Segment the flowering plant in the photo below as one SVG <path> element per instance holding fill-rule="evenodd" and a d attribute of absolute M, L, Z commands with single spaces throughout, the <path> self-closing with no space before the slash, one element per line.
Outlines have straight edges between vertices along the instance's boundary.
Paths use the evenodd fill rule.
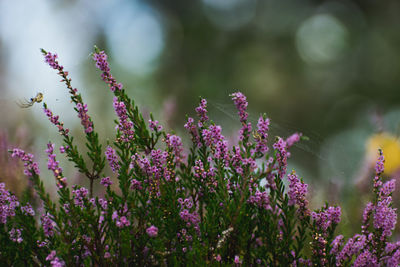
<path fill-rule="evenodd" d="M 397 218 L 391 195 L 394 190 L 394 180 L 383 182 L 382 178 L 384 158 L 381 152 L 377 163 L 374 181 L 374 199 L 364 210 L 361 232 L 346 241 L 342 234 L 335 236 L 335 230 L 340 221 L 341 207 L 324 205 L 320 210 L 311 211 L 306 197 L 309 186 L 293 171 L 287 174 L 287 161 L 290 156 L 290 148 L 303 137 L 298 132 L 285 139 L 278 136 L 271 148 L 267 144 L 270 121 L 265 114 L 260 117 L 255 128 L 248 120 L 246 96 L 239 92 L 230 95 L 238 111 L 241 126 L 238 144 L 230 145 L 221 130 L 207 115 L 207 101 L 203 98 L 196 109 L 197 119 L 189 117 L 185 126 L 192 140 L 192 146 L 185 151 L 180 136 L 165 132 L 159 122 L 151 116 L 147 123 L 138 108 L 111 74 L 106 53 L 96 48 L 93 57 L 102 78 L 114 94 L 113 106 L 117 115 L 116 138 L 105 149 L 100 142 L 88 109 L 77 89 L 73 88 L 68 73 L 59 63 L 56 54 L 42 50 L 46 62 L 58 72 L 69 91 L 85 133 L 88 159 L 83 158 L 82 148 L 77 146 L 69 131 L 47 105 L 43 104 L 45 114 L 61 135 L 64 143 L 59 149 L 90 182 L 89 190 L 77 184 L 70 187 L 56 158 L 55 144 L 47 144 L 48 168 L 54 175 L 57 187 L 58 199 L 54 202 L 44 188 L 39 169 L 32 155 L 17 148 L 11 150 L 12 156 L 24 161 L 24 172 L 41 201 L 41 207 L 35 211 L 27 197 L 19 200 L 0 183 L 0 261 L 8 265 L 59 266 L 154 266 L 198 265 L 229 266 L 235 265 L 256 266 L 397 266 L 400 262 L 400 243 L 391 243 L 389 239 L 394 229 Z M 106 189 L 104 194 L 94 192 L 94 183 L 100 183 Z M 113 172 L 113 177 L 105 176 L 106 161 Z"/>

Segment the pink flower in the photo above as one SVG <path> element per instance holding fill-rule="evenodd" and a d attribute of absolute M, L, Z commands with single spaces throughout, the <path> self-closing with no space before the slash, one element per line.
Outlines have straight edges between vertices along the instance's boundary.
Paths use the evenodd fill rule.
<path fill-rule="evenodd" d="M 221 261 L 221 257 L 219 253 L 215 258 L 217 262 L 220 262 Z"/>
<path fill-rule="evenodd" d="M 234 262 L 236 264 L 241 264 L 242 263 L 239 257 L 240 256 L 235 255 Z"/>
<path fill-rule="evenodd" d="M 146 233 L 151 237 L 156 237 L 158 234 L 158 228 L 153 225 L 151 226 L 150 227 L 146 229 Z"/>

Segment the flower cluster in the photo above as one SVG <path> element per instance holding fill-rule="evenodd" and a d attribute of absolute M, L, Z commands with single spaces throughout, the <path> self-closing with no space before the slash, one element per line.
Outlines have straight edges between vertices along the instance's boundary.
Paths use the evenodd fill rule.
<path fill-rule="evenodd" d="M 267 118 L 262 117 L 264 116 L 260 116 L 260 117 L 257 124 L 257 134 L 255 135 L 256 141 L 256 147 L 253 153 L 258 153 L 262 155 L 263 155 L 268 151 L 267 141 L 269 128 L 270 120 Z"/>
<path fill-rule="evenodd" d="M 57 55 L 46 51 L 42 48 L 42 52 L 45 58 L 45 62 L 49 64 L 51 68 L 58 70 L 58 73 L 62 78 L 61 82 L 65 82 L 71 96 L 71 100 L 76 104 L 75 109 L 78 113 L 78 117 L 79 117 L 84 128 L 86 134 L 90 134 L 93 130 L 93 123 L 90 117 L 87 113 L 88 112 L 87 105 L 88 104 L 84 104 L 82 98 L 77 89 L 72 87 L 71 82 L 71 78 L 68 77 L 68 72 L 64 71 L 64 67 L 59 64 L 57 60 Z M 45 113 L 49 117 L 53 124 L 54 124 L 59 128 L 59 132 L 64 135 L 63 132 L 62 123 L 58 123 L 58 116 L 53 117 L 50 110 L 48 110 L 46 104 L 44 104 Z M 66 135 L 68 134 L 68 130 L 65 134 Z"/>
<path fill-rule="evenodd" d="M 389 242 L 389 237 L 391 236 L 397 221 L 397 216 L 396 209 L 392 207 L 392 194 L 395 188 L 395 180 L 390 180 L 383 184 L 381 175 L 384 171 L 384 158 L 381 150 L 375 168 L 376 174 L 374 180 L 374 192 L 376 197 L 374 202 L 369 202 L 364 209 L 361 230 L 361 234 L 357 234 L 348 240 L 341 250 L 339 249 L 343 243 L 343 236 L 338 236 L 335 240 L 341 240 L 334 243 L 332 251 L 336 258 L 336 262 L 339 266 L 348 264 L 355 256 L 354 266 L 398 266 L 400 263 L 400 242 L 393 243 Z"/>
<path fill-rule="evenodd" d="M 65 266 L 64 262 L 57 257 L 56 256 L 56 251 L 54 250 L 46 257 L 46 261 L 50 261 L 52 267 L 61 267 Z"/>
<path fill-rule="evenodd" d="M 44 214 L 42 215 L 41 216 L 41 222 L 44 233 L 44 234 L 46 237 L 50 237 L 54 235 L 55 233 L 55 223 L 53 220 L 53 216 L 49 214 Z"/>
<path fill-rule="evenodd" d="M 107 177 L 102 178 L 100 184 L 106 187 L 111 186 L 113 182 L 111 180 L 109 176 Z"/>
<path fill-rule="evenodd" d="M 271 209 L 269 197 L 267 192 L 262 192 L 258 191 L 254 193 L 256 194 L 250 196 L 248 200 L 248 202 L 256 205 L 260 208 L 262 208 L 267 209 L 265 210 Z"/>
<path fill-rule="evenodd" d="M 116 113 L 119 118 L 119 124 L 117 127 L 121 134 L 121 139 L 123 142 L 127 142 L 131 141 L 134 137 L 133 124 L 128 118 L 126 107 L 124 102 L 120 101 L 119 102 L 117 97 L 114 97 L 113 105 Z"/>
<path fill-rule="evenodd" d="M 23 239 L 21 236 L 21 229 L 18 229 L 12 228 L 9 233 L 10 237 L 11 240 L 15 242 L 20 243 L 24 240 Z"/>
<path fill-rule="evenodd" d="M 244 95 L 240 92 L 236 92 L 231 95 L 233 101 L 238 111 L 239 119 L 242 124 L 242 127 L 239 132 L 239 136 L 240 140 L 244 140 L 246 142 L 252 129 L 251 123 L 247 122 L 248 114 L 246 110 L 247 110 L 248 103 L 245 95 Z"/>
<path fill-rule="evenodd" d="M 280 178 L 283 178 L 286 173 L 287 165 L 288 153 L 286 149 L 287 148 L 287 144 L 286 143 L 282 138 L 278 137 L 277 141 L 273 144 L 273 148 L 277 151 L 277 162 L 280 167 L 278 172 Z"/>
<path fill-rule="evenodd" d="M 379 175 L 383 173 L 384 171 L 384 162 L 385 162 L 383 154 L 381 150 L 379 151 L 380 153 L 378 154 L 380 154 L 376 163 L 375 168 L 376 174 Z"/>
<path fill-rule="evenodd" d="M 149 128 L 154 131 L 159 132 L 163 129 L 162 125 L 159 125 L 159 122 L 156 120 L 154 121 L 150 119 L 149 122 Z"/>
<path fill-rule="evenodd" d="M 88 114 L 87 115 L 88 110 L 87 108 L 87 104 L 77 103 L 76 107 L 78 111 L 78 116 L 81 120 L 81 124 L 84 126 L 85 132 L 86 133 L 91 133 L 93 130 L 93 124 Z"/>
<path fill-rule="evenodd" d="M 292 173 L 287 176 L 289 181 L 289 189 L 288 193 L 289 199 L 289 205 L 295 205 L 295 204 L 299 206 L 299 210 L 297 210 L 301 213 L 305 211 L 306 211 L 308 203 L 306 197 L 308 190 L 308 185 L 304 183 L 305 182 L 299 180 L 298 175 L 293 171 Z"/>
<path fill-rule="evenodd" d="M 56 154 L 52 153 L 54 152 L 54 144 L 50 143 L 48 143 L 47 147 L 46 152 L 48 155 L 48 169 L 52 171 L 57 181 L 57 186 L 60 188 L 62 188 L 66 186 L 67 185 L 65 176 L 64 178 L 62 174 L 62 169 L 63 168 L 59 167 L 59 161 L 56 161 Z"/>
<path fill-rule="evenodd" d="M 12 150 L 12 156 L 22 160 L 34 194 L 29 193 L 20 201 L 0 183 L 0 261 L 8 265 L 23 266 L 34 259 L 37 266 L 175 266 L 179 265 L 244 266 L 398 266 L 400 262 L 400 242 L 390 242 L 397 220 L 397 211 L 393 206 L 394 180 L 383 181 L 384 159 L 381 151 L 376 165 L 373 190 L 374 198 L 366 207 L 363 214 L 361 232 L 347 239 L 341 234 L 336 234 L 342 211 L 340 207 L 327 205 L 311 212 L 307 199 L 308 185 L 293 171 L 287 174 L 291 146 L 303 139 L 301 133 L 279 138 L 269 147 L 268 139 L 271 120 L 264 114 L 260 116 L 254 132 L 248 118 L 246 97 L 240 91 L 231 95 L 241 126 L 238 142 L 230 143 L 223 133 L 223 128 L 209 119 L 206 100 L 202 98 L 196 110 L 197 118 L 188 117 L 185 126 L 193 142 L 189 149 L 184 148 L 184 138 L 166 131 L 152 115 L 146 122 L 139 109 L 113 77 L 105 52 L 96 49 L 93 58 L 102 78 L 114 93 L 113 106 L 118 117 L 116 135 L 104 148 L 100 143 L 87 108 L 67 74 L 57 60 L 57 55 L 43 51 L 47 63 L 56 70 L 66 84 L 85 132 L 87 157 L 83 157 L 69 132 L 44 103 L 45 114 L 58 129 L 64 141 L 59 151 L 77 166 L 81 178 L 89 180 L 87 188 L 82 185 L 68 186 L 54 152 L 55 146 L 49 141 L 46 151 L 48 158 L 47 166 L 56 178 L 57 198 L 54 202 L 43 186 L 37 162 L 33 162 L 33 156 L 19 149 Z M 35 196 L 39 197 L 42 205 L 35 211 L 36 201 L 28 203 Z M 112 171 L 111 175 L 103 170 L 107 160 Z"/>
<path fill-rule="evenodd" d="M 337 225 L 340 221 L 341 213 L 341 208 L 339 207 L 329 207 L 324 209 L 319 212 L 312 212 L 312 217 L 316 224 L 317 228 L 323 231 L 327 231 L 326 230 L 333 225 Z"/>
<path fill-rule="evenodd" d="M 20 158 L 24 163 L 24 173 L 26 176 L 31 177 L 34 175 L 39 175 L 40 173 L 40 171 L 38 167 L 38 163 L 37 162 L 33 162 L 33 155 L 28 153 L 24 153 L 26 152 L 20 149 L 16 148 L 12 150 L 12 155 L 10 156 Z"/>
<path fill-rule="evenodd" d="M 4 224 L 7 222 L 7 218 L 15 216 L 15 211 L 16 209 L 20 204 L 16 197 L 9 192 L 5 189 L 5 185 L 4 183 L 0 183 L 0 223 Z"/>
<path fill-rule="evenodd" d="M 167 134 L 165 140 L 165 142 L 167 145 L 172 151 L 176 162 L 180 162 L 184 156 L 183 157 L 182 151 L 183 153 L 182 141 L 180 137 L 176 135 Z"/>
<path fill-rule="evenodd" d="M 93 58 L 94 59 L 96 63 L 96 67 L 102 71 L 101 77 L 109 86 L 112 92 L 113 91 L 117 90 L 121 90 L 123 86 L 121 83 L 117 83 L 116 81 L 111 74 L 110 71 L 109 65 L 107 61 L 107 56 L 104 51 L 101 51 L 97 53 L 94 53 Z"/>
<path fill-rule="evenodd" d="M 151 226 L 150 227 L 146 229 L 146 233 L 151 237 L 156 237 L 158 234 L 158 228 L 153 225 Z"/>
<path fill-rule="evenodd" d="M 194 119 L 190 117 L 189 117 L 186 124 L 184 126 L 189 132 L 191 134 L 192 140 L 197 146 L 201 146 L 201 143 L 197 128 L 194 122 Z"/>
<path fill-rule="evenodd" d="M 55 125 L 58 129 L 59 133 L 64 136 L 68 136 L 69 130 L 70 129 L 64 129 L 63 123 L 61 122 L 59 122 L 59 116 L 57 115 L 53 115 L 52 111 L 46 107 L 45 105 L 43 109 L 44 111 L 44 112 L 49 119 L 51 123 Z"/>
<path fill-rule="evenodd" d="M 57 60 L 58 57 L 57 54 L 53 54 L 49 52 L 45 56 L 45 62 L 49 64 L 49 66 L 53 68 L 53 69 L 62 70 L 63 68 L 63 66 L 60 66 Z"/>
<path fill-rule="evenodd" d="M 117 157 L 116 152 L 111 146 L 107 146 L 105 153 L 107 159 L 111 168 L 114 173 L 118 171 L 120 167 L 118 162 L 118 158 Z"/>
<path fill-rule="evenodd" d="M 201 99 L 200 101 L 200 105 L 195 109 L 199 118 L 202 123 L 206 122 L 209 119 L 207 115 L 207 101 L 205 99 Z"/>

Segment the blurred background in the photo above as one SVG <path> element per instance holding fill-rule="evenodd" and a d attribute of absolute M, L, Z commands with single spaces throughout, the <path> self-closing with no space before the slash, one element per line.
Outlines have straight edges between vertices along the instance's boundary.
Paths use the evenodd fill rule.
<path fill-rule="evenodd" d="M 237 91 L 244 92 L 249 102 L 250 119 L 255 123 L 261 113 L 266 113 L 272 120 L 271 139 L 277 135 L 286 137 L 295 131 L 301 132 L 310 138 L 293 149 L 290 164 L 311 185 L 311 197 L 314 205 L 319 206 L 326 200 L 345 206 L 345 215 L 361 216 L 359 211 L 368 199 L 373 165 L 379 148 L 383 148 L 386 159 L 387 175 L 397 178 L 400 167 L 400 143 L 398 138 L 400 117 L 400 34 L 400 2 L 393 0 L 383 2 L 374 0 L 351 1 L 271 0 L 207 0 L 177 1 L 155 0 L 146 1 L 110 0 L 85 1 L 39 0 L 14 1 L 0 0 L 0 124 L 1 130 L 0 179 L 8 181 L 16 192 L 21 185 L 21 178 L 14 161 L 8 158 L 6 148 L 21 146 L 39 157 L 44 175 L 52 185 L 54 180 L 46 170 L 45 147 L 49 140 L 61 145 L 60 138 L 43 113 L 40 104 L 24 110 L 20 108 L 14 102 L 35 96 L 37 92 L 43 92 L 48 105 L 75 134 L 83 136 L 79 121 L 73 112 L 67 91 L 54 71 L 45 64 L 39 48 L 59 54 L 60 63 L 69 71 L 73 86 L 79 89 L 104 143 L 114 134 L 112 94 L 101 80 L 90 56 L 94 44 L 108 52 L 113 74 L 147 115 L 151 111 L 165 126 L 188 138 L 182 128 L 187 115 L 193 115 L 200 96 L 208 99 L 211 119 L 223 126 L 225 135 L 234 139 L 240 126 L 228 94 Z M 79 179 L 72 170 L 66 175 Z M 71 167 L 64 161 L 66 170 Z"/>

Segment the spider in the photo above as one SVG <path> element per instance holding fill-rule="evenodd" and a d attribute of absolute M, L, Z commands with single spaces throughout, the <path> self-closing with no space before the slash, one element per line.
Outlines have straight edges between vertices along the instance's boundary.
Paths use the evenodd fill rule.
<path fill-rule="evenodd" d="M 31 107 L 36 101 L 36 103 L 40 103 L 43 99 L 43 94 L 39 92 L 35 97 L 31 98 L 30 97 L 30 101 L 26 100 L 17 102 L 17 105 L 22 108 L 26 108 Z"/>

